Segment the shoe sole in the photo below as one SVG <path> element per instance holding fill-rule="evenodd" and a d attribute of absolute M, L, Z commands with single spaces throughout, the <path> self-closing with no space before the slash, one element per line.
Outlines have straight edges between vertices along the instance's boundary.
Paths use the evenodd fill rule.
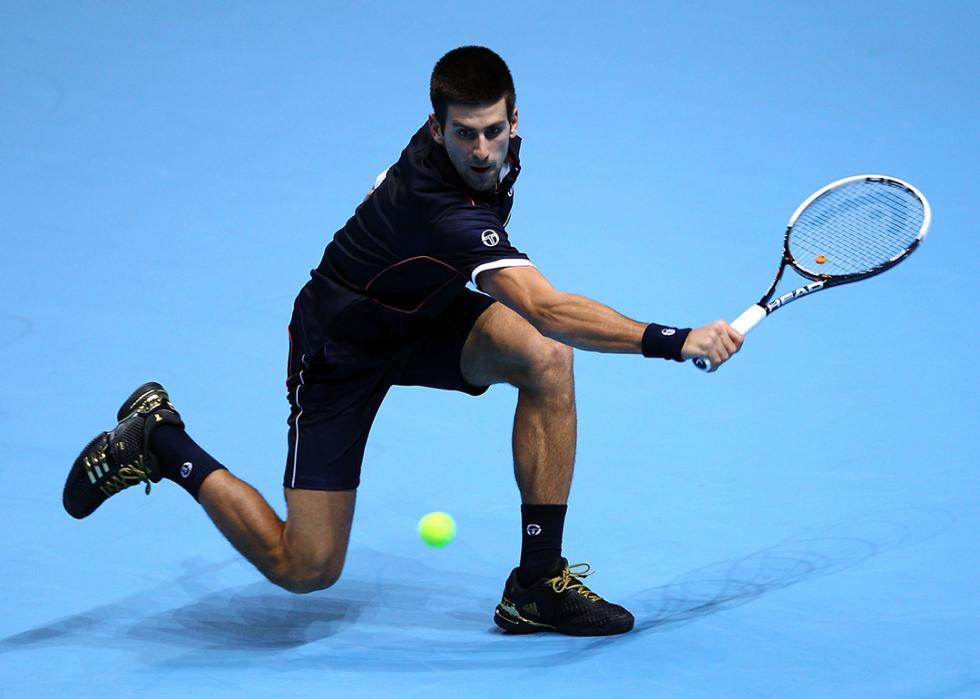
<path fill-rule="evenodd" d="M 523 635 L 536 633 L 546 631 L 558 631 L 555 627 L 530 621 L 503 609 L 499 604 L 494 612 L 494 620 L 498 627 L 510 634 L 519 634 Z"/>
<path fill-rule="evenodd" d="M 524 635 L 549 631 L 565 635 L 585 637 L 617 635 L 628 632 L 633 629 L 634 620 L 630 619 L 628 625 L 583 628 L 579 627 L 557 627 L 530 621 L 518 615 L 516 616 L 499 605 L 495 610 L 494 618 L 495 624 L 509 634 L 518 635 Z"/>
<path fill-rule="evenodd" d="M 85 465 L 85 460 L 98 442 L 107 439 L 108 433 L 102 432 L 97 435 L 83 448 L 74 462 L 66 482 L 63 494 L 63 505 L 67 513 L 77 519 L 84 519 L 97 509 L 102 501 L 97 501 L 93 506 L 90 502 L 80 508 L 76 508 L 71 505 L 69 499 L 69 491 L 73 489 L 75 484 L 80 481 L 84 482 L 89 480 L 88 470 Z"/>

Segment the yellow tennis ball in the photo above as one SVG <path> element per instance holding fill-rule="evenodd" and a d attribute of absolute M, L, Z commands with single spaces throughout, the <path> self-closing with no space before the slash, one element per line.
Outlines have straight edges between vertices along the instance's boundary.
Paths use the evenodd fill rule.
<path fill-rule="evenodd" d="M 418 532 L 423 541 L 430 546 L 436 548 L 442 548 L 448 545 L 456 535 L 456 524 L 454 520 L 449 514 L 442 512 L 433 512 L 422 517 L 418 524 Z"/>

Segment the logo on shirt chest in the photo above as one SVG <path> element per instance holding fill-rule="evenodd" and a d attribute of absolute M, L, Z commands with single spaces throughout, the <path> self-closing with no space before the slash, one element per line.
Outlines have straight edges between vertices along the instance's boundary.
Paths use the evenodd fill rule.
<path fill-rule="evenodd" d="M 500 238 L 498 233 L 492 229 L 488 229 L 482 232 L 481 237 L 483 244 L 489 247 L 495 246 L 499 242 Z"/>

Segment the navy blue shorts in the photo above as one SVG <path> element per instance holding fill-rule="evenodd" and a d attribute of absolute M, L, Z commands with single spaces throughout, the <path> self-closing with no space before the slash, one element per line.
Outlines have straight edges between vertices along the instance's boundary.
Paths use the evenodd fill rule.
<path fill-rule="evenodd" d="M 495 301 L 486 295 L 465 288 L 435 320 L 427 321 L 425 333 L 393 349 L 373 348 L 361 351 L 347 344 L 332 342 L 329 333 L 309 329 L 318 325 L 313 311 L 298 301 L 290 326 L 290 354 L 287 387 L 290 406 L 287 460 L 283 485 L 289 488 L 320 490 L 350 490 L 358 487 L 364 451 L 369 432 L 379 407 L 391 386 L 421 386 L 480 395 L 489 388 L 472 386 L 462 376 L 460 363 L 463 346 L 476 320 Z"/>

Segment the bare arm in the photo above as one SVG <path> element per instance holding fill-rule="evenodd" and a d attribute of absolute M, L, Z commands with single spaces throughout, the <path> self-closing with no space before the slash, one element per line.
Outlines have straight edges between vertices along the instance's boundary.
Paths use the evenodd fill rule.
<path fill-rule="evenodd" d="M 530 322 L 541 334 L 576 348 L 593 351 L 613 353 L 641 353 L 642 339 L 648 324 L 629 319 L 613 309 L 585 296 L 560 292 L 534 267 L 511 267 L 482 272 L 477 280 L 481 288 Z M 684 343 L 681 353 L 685 359 L 697 356 L 708 356 L 716 368 L 738 350 L 743 338 L 724 321 L 715 322 L 692 330 Z"/>
<path fill-rule="evenodd" d="M 627 318 L 610 308 L 584 296 L 558 292 L 535 267 L 510 267 L 481 273 L 478 279 L 480 288 L 525 318 L 542 334 L 565 344 L 582 349 L 603 352 L 626 353 L 638 353 L 646 324 Z"/>

